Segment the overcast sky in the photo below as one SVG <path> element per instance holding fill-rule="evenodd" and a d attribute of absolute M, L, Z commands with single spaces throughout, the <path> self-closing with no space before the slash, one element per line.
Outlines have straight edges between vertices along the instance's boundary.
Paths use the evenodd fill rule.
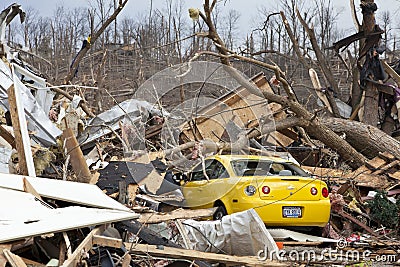
<path fill-rule="evenodd" d="M 262 19 L 257 19 L 259 14 L 257 10 L 264 5 L 268 5 L 274 8 L 278 9 L 277 4 L 280 1 L 268 0 L 229 0 L 226 5 L 221 7 L 221 10 L 226 12 L 231 9 L 235 9 L 239 11 L 241 15 L 240 20 L 240 32 L 244 34 L 248 33 L 257 26 L 257 21 L 262 21 Z M 30 6 L 38 10 L 42 16 L 51 16 L 57 6 L 62 5 L 67 8 L 82 7 L 88 7 L 89 0 L 20 0 L 16 3 L 20 3 L 23 8 Z M 342 10 L 338 23 L 339 27 L 344 29 L 354 31 L 354 25 L 351 18 L 349 4 L 350 0 L 331 0 L 337 10 Z M 393 27 L 400 28 L 400 18 L 397 17 L 400 13 L 400 0 L 375 0 L 378 6 L 378 18 L 380 12 L 387 10 L 391 12 Z M 122 12 L 122 16 L 136 17 L 150 9 L 150 0 L 129 0 L 127 5 Z M 201 0 L 175 0 L 178 1 L 184 1 L 185 8 L 194 7 L 201 8 L 203 1 Z M 161 8 L 165 6 L 165 0 L 153 0 L 153 8 Z M 10 4 L 16 2 L 11 0 L 0 0 L 0 7 L 6 7 Z M 355 0 L 357 7 L 359 6 L 360 0 Z M 307 0 L 308 3 L 313 1 Z M 361 18 L 361 12 L 359 12 Z"/>

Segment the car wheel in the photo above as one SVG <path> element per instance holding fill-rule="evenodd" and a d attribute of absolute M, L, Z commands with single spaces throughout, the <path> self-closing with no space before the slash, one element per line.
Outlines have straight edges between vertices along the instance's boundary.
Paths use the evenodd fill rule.
<path fill-rule="evenodd" d="M 223 203 L 221 206 L 221 203 L 218 207 L 217 205 L 217 209 L 214 214 L 213 217 L 214 220 L 221 220 L 223 216 L 227 215 L 227 213 L 226 209 L 223 205 Z"/>

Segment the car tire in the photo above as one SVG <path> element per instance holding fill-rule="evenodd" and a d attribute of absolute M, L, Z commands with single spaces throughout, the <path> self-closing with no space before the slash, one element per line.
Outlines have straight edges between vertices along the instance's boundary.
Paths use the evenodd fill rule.
<path fill-rule="evenodd" d="M 227 213 L 226 209 L 223 204 L 221 204 L 217 206 L 216 205 L 217 209 L 214 214 L 213 217 L 214 220 L 221 220 L 223 216 L 227 215 Z"/>

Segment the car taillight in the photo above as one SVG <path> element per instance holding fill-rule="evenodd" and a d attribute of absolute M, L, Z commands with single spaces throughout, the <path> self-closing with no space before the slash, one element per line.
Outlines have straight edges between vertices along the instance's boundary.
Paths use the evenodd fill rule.
<path fill-rule="evenodd" d="M 313 195 L 317 195 L 318 191 L 317 188 L 313 187 L 310 189 L 311 194 Z"/>
<path fill-rule="evenodd" d="M 267 186 L 263 186 L 262 188 L 262 192 L 265 194 L 269 194 L 270 192 L 270 188 Z"/>
<path fill-rule="evenodd" d="M 322 192 L 322 196 L 326 198 L 329 196 L 329 192 L 327 188 L 325 187 L 323 187 Z"/>

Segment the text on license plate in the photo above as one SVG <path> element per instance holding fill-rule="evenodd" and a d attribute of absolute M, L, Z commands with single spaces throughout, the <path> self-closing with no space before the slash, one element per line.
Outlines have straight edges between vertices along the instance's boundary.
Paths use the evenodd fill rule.
<path fill-rule="evenodd" d="M 302 212 L 301 207 L 282 207 L 282 213 L 284 218 L 301 218 L 302 216 Z"/>

